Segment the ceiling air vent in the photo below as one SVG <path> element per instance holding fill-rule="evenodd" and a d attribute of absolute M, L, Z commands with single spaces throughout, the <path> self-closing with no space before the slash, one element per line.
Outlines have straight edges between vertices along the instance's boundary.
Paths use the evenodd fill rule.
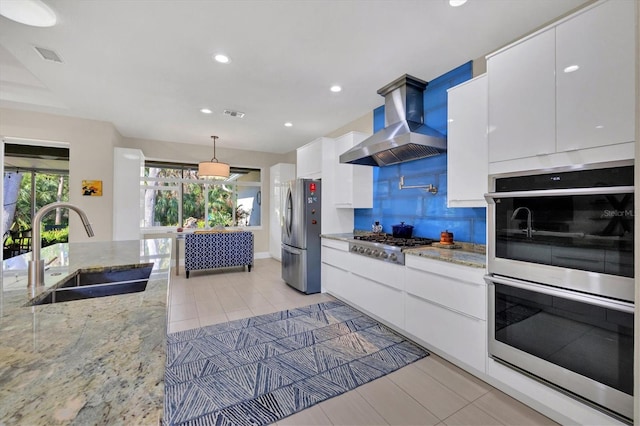
<path fill-rule="evenodd" d="M 223 114 L 232 117 L 243 118 L 245 115 L 245 113 L 237 111 L 228 110 L 224 110 Z"/>
<path fill-rule="evenodd" d="M 55 51 L 46 48 L 35 46 L 34 47 L 34 48 L 44 60 L 51 61 L 59 63 L 62 63 L 63 61 Z"/>

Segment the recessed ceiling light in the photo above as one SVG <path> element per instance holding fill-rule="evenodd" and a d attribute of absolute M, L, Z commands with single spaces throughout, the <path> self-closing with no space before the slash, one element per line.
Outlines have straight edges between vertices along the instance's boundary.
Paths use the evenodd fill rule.
<path fill-rule="evenodd" d="M 463 5 L 468 1 L 466 0 L 449 0 L 449 5 L 452 7 L 458 7 Z"/>
<path fill-rule="evenodd" d="M 576 71 L 580 68 L 579 67 L 578 65 L 570 65 L 563 69 L 564 73 L 571 73 Z"/>
<path fill-rule="evenodd" d="M 596 125 L 595 128 L 598 129 L 603 129 L 604 127 L 604 125 Z"/>
<path fill-rule="evenodd" d="M 283 124 L 285 125 L 283 126 L 287 127 L 291 127 L 294 125 L 290 122 L 287 122 Z"/>
<path fill-rule="evenodd" d="M 214 57 L 214 58 L 217 62 L 225 64 L 230 62 L 230 58 L 227 56 L 223 54 L 216 54 Z"/>
<path fill-rule="evenodd" d="M 341 86 L 337 85 L 332 85 L 334 86 L 331 86 L 330 90 L 335 93 L 340 92 L 342 90 Z"/>
<path fill-rule="evenodd" d="M 56 24 L 57 20 L 55 13 L 46 4 L 39 0 L 2 0 L 0 3 L 0 15 L 16 22 L 31 26 L 42 27 L 50 27 Z"/>
<path fill-rule="evenodd" d="M 211 114 L 212 112 L 213 111 L 207 108 L 203 108 L 199 111 L 205 114 Z"/>

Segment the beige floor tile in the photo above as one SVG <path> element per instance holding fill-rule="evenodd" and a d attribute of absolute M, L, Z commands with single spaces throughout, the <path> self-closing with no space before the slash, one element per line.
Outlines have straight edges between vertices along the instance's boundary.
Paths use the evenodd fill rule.
<path fill-rule="evenodd" d="M 334 425 L 361 425 L 365 426 L 374 425 L 387 425 L 388 423 L 374 410 L 372 406 L 365 401 L 356 391 L 350 391 L 343 394 L 338 397 L 327 400 L 319 404 L 320 408 Z"/>
<path fill-rule="evenodd" d="M 223 307 L 217 299 L 205 298 L 197 299 L 195 303 L 197 310 L 199 316 L 207 316 L 224 314 L 225 312 Z"/>
<path fill-rule="evenodd" d="M 468 401 L 458 395 L 412 364 L 388 375 L 387 377 L 432 413 L 436 415 L 442 421 L 469 403 Z"/>
<path fill-rule="evenodd" d="M 355 389 L 390 425 L 434 425 L 440 422 L 440 420 L 402 390 L 393 382 L 386 377 L 382 377 L 369 383 Z"/>
<path fill-rule="evenodd" d="M 243 300 L 238 296 L 234 297 L 222 297 L 219 299 L 222 307 L 225 312 L 228 312 L 240 310 L 244 310 L 249 308 Z"/>
<path fill-rule="evenodd" d="M 191 329 L 200 327 L 199 319 L 195 318 L 196 319 L 189 319 L 187 320 L 170 322 L 168 328 L 168 333 L 172 333 Z"/>
<path fill-rule="evenodd" d="M 504 424 L 502 423 L 485 412 L 472 404 L 470 404 L 455 413 L 443 421 L 443 423 L 449 426 L 499 426 Z"/>
<path fill-rule="evenodd" d="M 203 327 L 209 325 L 217 324 L 226 322 L 230 320 L 227 316 L 226 314 L 222 313 L 223 314 L 200 316 L 199 319 L 200 325 Z"/>
<path fill-rule="evenodd" d="M 180 304 L 172 305 L 170 309 L 169 316 L 169 321 L 172 322 L 181 321 L 191 319 L 197 319 L 198 315 L 196 305 L 195 303 L 189 303 L 187 304 Z"/>
<path fill-rule="evenodd" d="M 557 425 L 557 423 L 511 397 L 496 389 L 486 394 L 474 402 L 474 405 L 478 407 L 493 417 L 507 425 Z"/>
<path fill-rule="evenodd" d="M 329 419 L 318 405 L 316 405 L 299 412 L 277 422 L 276 426 L 316 426 L 333 425 Z"/>
<path fill-rule="evenodd" d="M 490 385 L 484 382 L 445 360 L 433 354 L 416 362 L 414 365 L 462 397 L 469 401 L 473 401 L 485 394 L 493 389 Z"/>
<path fill-rule="evenodd" d="M 254 312 L 250 309 L 245 309 L 243 310 L 234 311 L 228 312 L 226 314 L 227 319 L 228 317 L 228 321 L 231 321 L 239 319 L 247 318 L 255 316 Z"/>
<path fill-rule="evenodd" d="M 240 295 L 240 296 L 247 306 L 252 307 L 268 305 L 272 305 L 271 304 L 268 299 L 262 295 L 253 292 L 252 294 Z"/>
<path fill-rule="evenodd" d="M 269 305 L 271 306 L 265 306 L 253 307 L 249 309 L 253 312 L 254 316 L 261 315 L 271 313 L 280 311 L 278 310 L 280 309 L 273 307 L 275 306 Z"/>

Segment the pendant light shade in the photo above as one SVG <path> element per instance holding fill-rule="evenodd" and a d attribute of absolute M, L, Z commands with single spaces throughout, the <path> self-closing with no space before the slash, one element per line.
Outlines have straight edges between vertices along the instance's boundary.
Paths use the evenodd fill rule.
<path fill-rule="evenodd" d="M 220 162 L 217 160 L 215 152 L 217 136 L 211 136 L 214 142 L 214 156 L 210 161 L 200 162 L 198 168 L 198 174 L 199 178 L 218 179 L 227 179 L 230 175 L 230 168 L 229 164 Z"/>

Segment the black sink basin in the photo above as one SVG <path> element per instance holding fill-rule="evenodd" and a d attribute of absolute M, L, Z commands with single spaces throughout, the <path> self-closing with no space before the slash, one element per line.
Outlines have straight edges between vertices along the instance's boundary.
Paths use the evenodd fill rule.
<path fill-rule="evenodd" d="M 141 264 L 100 268 L 82 269 L 75 272 L 46 292 L 30 301 L 27 306 L 39 305 L 108 296 L 141 292 L 145 290 L 154 263 Z"/>

